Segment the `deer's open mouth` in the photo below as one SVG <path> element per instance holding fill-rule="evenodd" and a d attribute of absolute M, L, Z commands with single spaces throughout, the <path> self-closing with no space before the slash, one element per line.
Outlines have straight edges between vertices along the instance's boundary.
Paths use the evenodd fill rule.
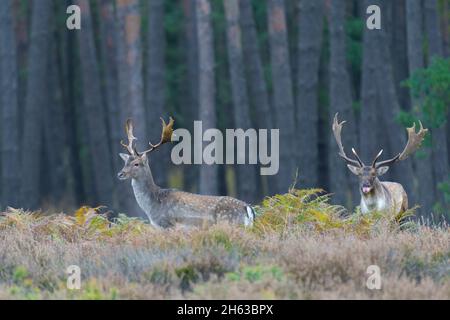
<path fill-rule="evenodd" d="M 373 187 L 362 187 L 362 190 L 363 194 L 367 194 L 371 192 L 372 188 Z"/>

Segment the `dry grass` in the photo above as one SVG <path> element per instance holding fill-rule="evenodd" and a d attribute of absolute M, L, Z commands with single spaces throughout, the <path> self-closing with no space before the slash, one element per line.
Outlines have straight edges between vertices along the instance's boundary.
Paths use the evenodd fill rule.
<path fill-rule="evenodd" d="M 287 201 L 283 198 L 272 198 L 262 205 L 260 220 L 252 230 L 224 224 L 201 230 L 156 230 L 144 222 L 122 216 L 114 224 L 91 208 L 81 208 L 74 216 L 60 215 L 41 216 L 11 209 L 0 216 L 0 299 L 450 299 L 450 235 L 448 227 L 432 228 L 418 225 L 401 231 L 391 226 L 383 227 L 376 221 L 354 216 L 343 219 L 322 200 L 310 196 L 292 206 L 282 216 L 276 203 Z M 81 290 L 67 290 L 65 269 L 70 265 L 79 265 L 82 273 Z M 381 268 L 382 290 L 370 290 L 366 288 L 367 267 L 374 264 Z M 295 202 L 291 194 L 285 196 Z M 306 203 L 316 201 L 314 205 Z"/>

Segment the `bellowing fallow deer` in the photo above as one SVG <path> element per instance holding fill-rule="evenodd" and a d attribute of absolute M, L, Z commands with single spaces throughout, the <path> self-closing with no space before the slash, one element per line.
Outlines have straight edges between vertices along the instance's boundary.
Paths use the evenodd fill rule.
<path fill-rule="evenodd" d="M 423 128 L 422 124 L 419 120 L 420 128 L 416 134 L 415 124 L 411 127 L 407 129 L 408 137 L 408 141 L 403 151 L 392 158 L 384 161 L 378 161 L 384 150 L 381 150 L 375 157 L 370 166 L 364 164 L 356 152 L 354 148 L 351 149 L 356 159 L 351 159 L 345 154 L 341 139 L 341 133 L 342 127 L 346 120 L 339 123 L 336 112 L 333 123 L 332 128 L 339 150 L 339 155 L 345 160 L 350 171 L 359 177 L 360 190 L 361 196 L 360 209 L 363 214 L 375 211 L 382 212 L 395 215 L 403 212 L 408 209 L 408 198 L 406 192 L 400 183 L 381 181 L 377 178 L 388 171 L 390 165 L 407 158 L 419 148 L 428 130 Z"/>
<path fill-rule="evenodd" d="M 210 225 L 219 221 L 224 221 L 251 226 L 255 217 L 255 213 L 251 206 L 242 201 L 227 196 L 211 196 L 194 194 L 173 189 L 163 189 L 155 184 L 149 164 L 149 154 L 165 143 L 170 142 L 172 137 L 174 121 L 171 117 L 168 125 L 161 117 L 163 129 L 160 142 L 155 145 L 149 143 L 150 148 L 142 152 L 137 151 L 135 145 L 136 138 L 133 133 L 133 124 L 130 118 L 126 123 L 126 132 L 129 144 L 120 143 L 127 150 L 128 154 L 120 153 L 120 157 L 124 160 L 125 164 L 123 168 L 118 174 L 118 178 L 122 180 L 130 179 L 136 200 L 141 209 L 145 212 L 151 224 L 157 227 L 166 228 L 178 225 L 186 227 Z"/>

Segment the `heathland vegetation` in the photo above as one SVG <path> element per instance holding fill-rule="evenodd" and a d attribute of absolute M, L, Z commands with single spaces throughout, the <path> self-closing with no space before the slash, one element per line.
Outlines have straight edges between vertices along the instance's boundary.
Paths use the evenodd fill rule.
<path fill-rule="evenodd" d="M 375 214 L 363 216 L 358 213 L 342 216 L 342 207 L 328 204 L 328 197 L 316 195 L 317 190 L 292 190 L 288 193 L 265 199 L 258 209 L 258 217 L 252 229 L 221 224 L 209 228 L 188 230 L 176 228 L 167 230 L 158 230 L 140 220 L 123 215 L 113 218 L 99 208 L 82 207 L 71 215 L 30 213 L 11 209 L 0 215 L 0 299 L 289 299 L 450 299 L 450 234 L 447 224 L 428 226 L 426 222 L 409 221 L 407 216 L 388 218 Z M 72 291 L 67 288 L 67 268 L 70 264 L 79 266 L 81 273 L 81 289 Z M 369 290 L 365 284 L 369 276 L 366 272 L 370 265 L 380 266 L 381 290 Z"/>

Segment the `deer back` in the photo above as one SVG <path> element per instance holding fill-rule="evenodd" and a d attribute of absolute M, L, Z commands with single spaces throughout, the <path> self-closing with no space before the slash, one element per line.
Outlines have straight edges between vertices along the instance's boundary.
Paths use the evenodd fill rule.
<path fill-rule="evenodd" d="M 211 196 L 194 194 L 172 189 L 161 189 L 156 199 L 158 210 L 162 213 L 158 215 L 165 218 L 161 220 L 168 220 L 170 225 L 178 223 L 185 225 L 198 226 L 202 226 L 206 224 L 212 224 L 223 221 L 246 224 L 248 219 L 253 220 L 254 217 L 248 217 L 254 214 L 252 210 L 245 202 L 230 197 L 220 196 Z"/>

